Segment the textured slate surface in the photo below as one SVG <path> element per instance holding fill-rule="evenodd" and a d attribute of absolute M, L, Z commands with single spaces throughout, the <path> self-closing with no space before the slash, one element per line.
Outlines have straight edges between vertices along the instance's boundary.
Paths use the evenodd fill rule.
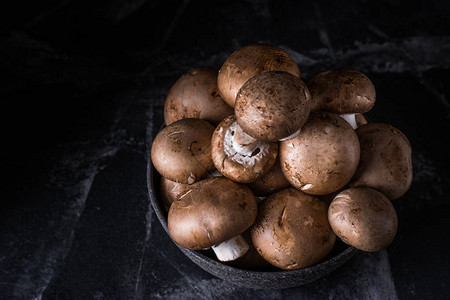
<path fill-rule="evenodd" d="M 450 259 L 448 253 L 449 166 L 450 68 L 450 6 L 443 1 L 350 1 L 345 5 L 335 1 L 296 3 L 289 1 L 149 1 L 142 0 L 87 1 L 49 0 L 34 2 L 16 2 L 2 10 L 0 38 L 0 96 L 2 100 L 2 150 L 1 169 L 5 175 L 0 212 L 0 299 L 138 299 L 161 298 L 206 299 L 217 298 L 312 299 L 445 299 L 450 291 Z M 282 47 L 292 55 L 306 79 L 327 68 L 344 67 L 359 69 L 371 78 L 377 89 L 377 105 L 367 116 L 372 120 L 391 123 L 407 135 L 412 144 L 415 175 L 410 192 L 394 202 L 399 216 L 399 230 L 396 240 L 387 250 L 377 253 L 360 253 L 341 268 L 323 279 L 305 286 L 282 290 L 255 290 L 232 285 L 205 273 L 183 255 L 164 232 L 152 210 L 147 196 L 145 175 L 146 155 L 153 137 L 162 124 L 162 108 L 165 94 L 178 77 L 190 68 L 207 65 L 218 68 L 230 53 L 240 47 L 255 42 L 270 43 Z"/>

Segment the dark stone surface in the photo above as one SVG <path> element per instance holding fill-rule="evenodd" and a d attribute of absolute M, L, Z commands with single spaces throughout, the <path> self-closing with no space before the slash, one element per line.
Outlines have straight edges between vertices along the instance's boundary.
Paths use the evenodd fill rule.
<path fill-rule="evenodd" d="M 157 1 L 133 0 L 94 1 L 45 0 L 12 2 L 0 8 L 0 98 L 3 104 L 1 121 L 3 154 L 0 165 L 5 176 L 0 213 L 0 299 L 147 299 L 152 298 L 213 299 L 217 298 L 312 299 L 446 299 L 450 290 L 450 257 L 448 253 L 450 166 L 448 135 L 450 127 L 450 5 L 445 1 L 402 1 L 398 0 L 337 2 L 327 0 L 314 2 L 253 0 L 245 1 Z M 146 158 L 153 138 L 163 122 L 162 111 L 165 96 L 171 85 L 188 69 L 199 66 L 220 67 L 227 56 L 240 47 L 255 42 L 270 43 L 281 47 L 293 56 L 306 79 L 327 68 L 346 67 L 363 71 L 373 82 L 377 91 L 377 103 L 368 116 L 372 121 L 391 123 L 407 135 L 413 147 L 414 179 L 410 190 L 405 196 L 393 202 L 399 216 L 399 232 L 394 242 L 384 251 L 373 253 L 359 253 L 340 268 L 329 275 L 308 285 L 287 289 L 257 290 L 230 284 L 207 273 L 190 261 L 173 243 L 162 228 L 151 207 L 146 188 Z"/>

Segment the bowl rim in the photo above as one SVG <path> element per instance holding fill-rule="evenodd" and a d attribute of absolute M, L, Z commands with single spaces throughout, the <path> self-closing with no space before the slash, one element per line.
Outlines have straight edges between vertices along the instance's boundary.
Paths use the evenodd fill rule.
<path fill-rule="evenodd" d="M 155 183 L 155 175 L 157 172 L 152 163 L 151 158 L 151 151 L 147 151 L 147 175 L 146 177 L 148 193 L 152 207 L 156 215 L 164 230 L 168 235 L 174 244 L 187 256 L 196 264 L 210 273 L 210 272 L 193 260 L 193 256 L 197 260 L 205 261 L 212 266 L 222 269 L 226 269 L 229 272 L 237 273 L 243 276 L 259 276 L 272 277 L 295 276 L 301 274 L 316 273 L 326 265 L 332 264 L 332 266 L 328 272 L 318 278 L 322 277 L 337 269 L 355 255 L 359 250 L 349 245 L 345 249 L 334 256 L 308 267 L 292 270 L 263 271 L 242 269 L 225 264 L 211 258 L 197 251 L 183 248 L 176 243 L 171 237 L 169 232 L 164 208 L 161 201 L 156 194 Z M 337 262 L 341 262 L 340 264 L 336 265 Z M 159 173 L 156 177 L 160 177 Z M 164 123 L 161 127 L 164 127 Z"/>

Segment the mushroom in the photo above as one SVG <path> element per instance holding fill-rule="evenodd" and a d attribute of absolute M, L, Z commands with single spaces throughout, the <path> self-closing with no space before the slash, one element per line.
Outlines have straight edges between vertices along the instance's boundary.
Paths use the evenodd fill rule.
<path fill-rule="evenodd" d="M 335 235 L 331 229 L 327 216 L 327 205 L 319 200 L 316 196 L 309 195 L 293 188 L 288 188 L 271 195 L 260 204 L 257 218 L 251 230 L 253 244 L 263 258 L 276 267 L 286 270 L 292 270 L 310 266 L 324 259 L 333 248 L 336 239 Z"/>
<path fill-rule="evenodd" d="M 162 176 L 174 181 L 187 184 L 191 184 L 200 179 L 207 171 L 213 167 L 211 155 L 211 137 L 214 131 L 214 127 L 205 120 L 191 118 L 179 120 L 163 128 L 157 135 L 152 143 L 151 154 L 152 163 L 156 169 Z"/>
<path fill-rule="evenodd" d="M 248 188 L 224 177 L 216 177 L 203 180 L 193 184 L 189 190 L 180 196 L 173 202 L 168 215 L 168 229 L 173 240 L 182 247 L 194 250 L 206 249 L 212 247 L 218 259 L 222 261 L 230 261 L 242 256 L 248 251 L 248 245 L 240 234 L 247 230 L 255 221 L 257 212 L 257 206 L 255 196 Z"/>
<path fill-rule="evenodd" d="M 306 83 L 310 91 L 312 100 L 312 111 L 329 111 L 339 114 L 351 124 L 354 129 L 357 125 L 354 113 L 365 113 L 372 109 L 376 100 L 376 94 L 374 86 L 368 77 L 359 71 L 347 69 L 336 69 L 322 72 L 316 75 Z"/>
<path fill-rule="evenodd" d="M 216 127 L 212 137 L 212 159 L 215 167 L 225 176 L 235 181 L 242 183 L 247 183 L 255 181 L 265 175 L 274 166 L 278 152 L 278 144 L 259 141 L 247 135 L 239 126 L 234 115 L 226 118 Z"/>
<path fill-rule="evenodd" d="M 349 185 L 352 187 L 361 187 L 365 186 L 373 188 L 381 192 L 391 200 L 399 198 L 407 192 L 412 182 L 413 177 L 412 152 L 410 143 L 405 135 L 398 129 L 389 124 L 379 123 L 369 123 L 360 127 L 356 130 L 361 146 L 361 156 L 359 165 Z"/>
<path fill-rule="evenodd" d="M 396 211 L 388 198 L 380 192 L 371 188 L 363 187 L 359 188 L 350 188 L 343 191 L 336 196 L 330 205 L 328 212 L 329 221 L 334 232 L 342 241 L 358 249 L 365 251 L 378 251 L 387 247 L 394 239 L 397 231 L 398 223 Z"/>
<path fill-rule="evenodd" d="M 257 197 L 266 197 L 273 193 L 277 192 L 290 186 L 289 182 L 284 175 L 282 171 L 279 159 L 279 156 L 277 156 L 277 159 L 273 167 L 263 176 L 259 179 L 251 183 L 247 184 L 247 185 Z"/>
<path fill-rule="evenodd" d="M 185 118 L 195 118 L 204 119 L 215 125 L 227 116 L 233 114 L 233 108 L 228 105 L 221 97 L 217 86 L 217 77 L 218 71 L 209 67 L 202 67 L 192 69 L 182 75 L 170 89 L 165 100 L 164 107 L 164 118 L 166 126 L 178 120 Z"/>
<path fill-rule="evenodd" d="M 325 195 L 337 191 L 346 185 L 351 179 L 355 172 L 359 162 L 360 152 L 360 148 L 358 138 L 354 130 L 349 124 L 336 114 L 329 112 L 316 112 L 311 114 L 298 136 L 294 138 L 280 143 L 280 158 L 282 171 L 289 182 L 296 188 L 309 194 L 318 195 Z"/>
<path fill-rule="evenodd" d="M 243 47 L 231 54 L 225 61 L 219 71 L 217 82 L 221 94 L 224 99 L 230 106 L 234 107 L 237 94 L 240 89 L 245 82 L 256 75 L 271 71 L 284 71 L 300 77 L 300 71 L 297 65 L 291 56 L 279 47 L 269 45 L 255 44 Z"/>
<path fill-rule="evenodd" d="M 257 75 L 248 80 L 241 88 L 236 98 L 235 114 L 239 125 L 244 132 L 256 139 L 264 141 L 273 142 L 294 137 L 299 133 L 300 129 L 306 121 L 310 112 L 310 101 L 311 97 L 308 89 L 304 83 L 299 78 L 287 72 L 272 71 Z"/>
<path fill-rule="evenodd" d="M 190 184 L 185 184 L 173 181 L 161 176 L 160 185 L 160 192 L 163 202 L 164 207 L 167 211 L 169 210 L 171 205 L 176 198 L 181 194 L 185 192 L 190 188 Z"/>

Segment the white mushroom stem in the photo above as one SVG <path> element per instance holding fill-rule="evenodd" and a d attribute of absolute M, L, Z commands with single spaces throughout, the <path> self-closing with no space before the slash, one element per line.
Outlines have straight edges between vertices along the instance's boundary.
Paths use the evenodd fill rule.
<path fill-rule="evenodd" d="M 233 122 L 226 130 L 223 145 L 225 154 L 229 158 L 234 162 L 236 162 L 242 165 L 252 166 L 265 155 L 266 155 L 271 144 L 262 142 L 246 134 L 239 126 L 237 122 Z"/>
<path fill-rule="evenodd" d="M 236 122 L 236 125 L 232 139 L 233 147 L 238 153 L 246 155 L 251 155 L 252 153 L 259 144 L 259 141 L 244 132 L 239 125 L 238 126 Z"/>
<path fill-rule="evenodd" d="M 234 138 L 236 142 L 243 146 L 254 144 L 257 140 L 244 132 L 240 126 L 237 126 L 235 129 Z"/>
<path fill-rule="evenodd" d="M 295 138 L 297 136 L 300 134 L 301 129 L 298 130 L 292 134 L 286 137 L 279 140 L 280 141 L 284 141 Z"/>
<path fill-rule="evenodd" d="M 341 114 L 340 117 L 341 117 L 345 120 L 351 125 L 353 129 L 357 129 L 358 127 L 355 116 L 356 114 L 352 113 L 354 114 Z"/>
<path fill-rule="evenodd" d="M 225 241 L 218 245 L 211 247 L 220 261 L 232 261 L 244 255 L 248 251 L 249 247 L 248 243 L 245 240 L 241 235 L 232 238 L 226 241 Z"/>

